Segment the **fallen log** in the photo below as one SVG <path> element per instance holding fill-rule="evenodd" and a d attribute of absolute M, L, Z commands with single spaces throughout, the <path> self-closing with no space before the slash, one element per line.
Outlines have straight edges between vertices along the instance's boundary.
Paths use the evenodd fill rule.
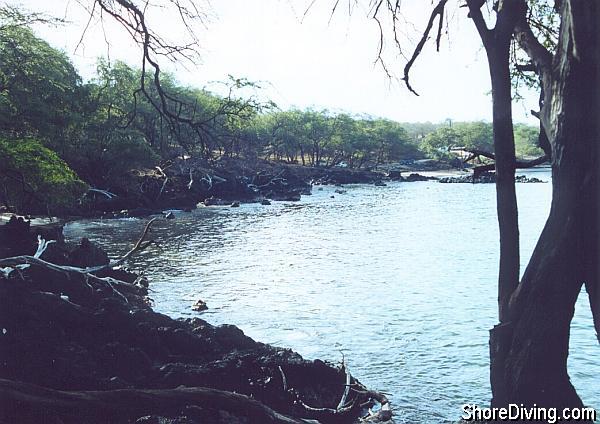
<path fill-rule="evenodd" d="M 53 422 L 76 423 L 127 423 L 144 416 L 153 415 L 169 417 L 175 417 L 191 406 L 196 406 L 211 412 L 225 411 L 231 415 L 246 418 L 253 423 L 298 424 L 304 424 L 315 421 L 293 418 L 278 413 L 261 403 L 245 395 L 210 388 L 196 387 L 181 387 L 173 389 L 152 390 L 128 389 L 101 391 L 61 391 L 4 379 L 0 379 L 0 397 L 1 401 L 0 418 L 3 422 L 35 423 L 40 422 Z"/>
<path fill-rule="evenodd" d="M 476 178 L 484 172 L 493 171 L 495 170 L 495 154 L 490 152 L 485 151 L 478 149 L 470 149 L 462 147 L 451 149 L 454 150 L 462 150 L 471 154 L 462 162 L 467 163 L 479 157 L 483 157 L 494 161 L 493 163 L 485 164 L 474 167 L 473 172 L 474 177 Z M 550 157 L 546 154 L 531 160 L 523 160 L 515 159 L 515 169 L 524 169 L 531 168 L 549 161 Z"/>

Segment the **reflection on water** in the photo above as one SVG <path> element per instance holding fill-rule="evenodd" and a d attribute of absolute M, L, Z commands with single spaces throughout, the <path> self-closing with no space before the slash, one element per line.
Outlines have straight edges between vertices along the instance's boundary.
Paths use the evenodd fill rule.
<path fill-rule="evenodd" d="M 177 317 L 196 316 L 190 307 L 198 298 L 206 301 L 210 309 L 200 316 L 214 324 L 233 323 L 257 340 L 292 348 L 306 357 L 340 361 L 343 352 L 352 372 L 369 386 L 389 393 L 398 411 L 398 422 L 453 422 L 460 416 L 462 403 L 486 404 L 490 397 L 488 377 L 488 331 L 496 322 L 496 279 L 498 254 L 494 185 L 419 183 L 391 183 L 387 187 L 349 186 L 346 194 L 334 194 L 334 187 L 325 187 L 296 204 L 243 205 L 239 208 L 203 208 L 190 213 L 176 213 L 177 220 L 158 222 L 152 234 L 162 246 L 142 253 L 131 263 L 149 275 L 157 310 Z M 585 403 L 600 409 L 600 396 L 594 388 L 599 371 L 598 348 L 586 299 L 581 296 L 573 326 L 570 375 Z M 518 184 L 522 258 L 529 257 L 549 211 L 551 184 Z M 114 220 L 110 221 L 82 221 L 70 224 L 66 230 L 68 238 L 84 234 L 116 253 L 124 253 L 139 234 L 145 222 L 138 220 Z"/>

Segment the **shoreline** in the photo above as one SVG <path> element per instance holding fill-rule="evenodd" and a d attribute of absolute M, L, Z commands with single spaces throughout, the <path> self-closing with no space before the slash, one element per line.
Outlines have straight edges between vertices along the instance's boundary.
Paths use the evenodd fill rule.
<path fill-rule="evenodd" d="M 383 404 L 379 418 L 391 416 L 386 397 L 368 389 L 347 372 L 343 363 L 337 366 L 318 360 L 306 360 L 291 350 L 256 342 L 233 325 L 214 326 L 199 318 L 175 319 L 153 311 L 147 300 L 148 281 L 135 274 L 109 265 L 107 253 L 85 238 L 77 246 L 66 246 L 60 224 L 30 227 L 15 219 L 9 225 L 0 226 L 0 268 L 0 320 L 4 347 L 0 351 L 0 391 L 4 400 L 0 418 L 9 422 L 35 423 L 52 418 L 65 423 L 147 423 L 150 418 L 165 423 L 225 423 L 236 417 L 254 422 L 297 422 L 301 419 L 330 420 L 335 416 L 350 422 L 365 415 L 365 405 Z M 18 272 L 6 270 L 15 266 L 20 255 L 34 253 L 38 234 L 55 243 L 47 245 L 41 257 L 45 262 L 39 264 L 32 259 L 31 266 Z M 71 399 L 76 410 L 66 411 L 57 399 Z M 99 266 L 102 270 L 82 273 L 81 269 Z M 349 383 L 361 390 L 353 391 L 343 390 Z M 89 404 L 90 411 L 80 411 L 80 404 Z M 140 406 L 131 405 L 128 400 L 138 399 Z M 103 402 L 109 397 L 114 400 L 110 406 Z M 156 401 L 151 403 L 144 401 L 149 395 Z M 144 244 L 145 231 L 137 245 Z M 219 397 L 228 399 L 227 403 L 217 402 Z M 58 270 L 47 265 L 57 263 Z M 191 389 L 178 390 L 183 385 Z"/>
<path fill-rule="evenodd" d="M 244 203 L 260 203 L 266 206 L 279 201 L 299 201 L 303 196 L 310 195 L 315 186 L 329 185 L 338 186 L 349 184 L 360 184 L 382 186 L 389 182 L 413 182 L 433 180 L 455 183 L 472 182 L 473 169 L 449 168 L 440 163 L 426 167 L 401 165 L 397 166 L 389 165 L 372 170 L 360 170 L 345 168 L 325 168 L 260 161 L 251 166 L 246 161 L 236 160 L 234 164 L 227 162 L 219 166 L 231 169 L 226 172 L 218 167 L 211 169 L 200 167 L 183 172 L 184 166 L 179 166 L 180 173 L 164 171 L 160 176 L 149 171 L 141 173 L 122 187 L 106 190 L 117 195 L 108 198 L 98 193 L 105 190 L 92 189 L 77 208 L 66 211 L 59 211 L 50 219 L 43 215 L 25 214 L 35 224 L 54 222 L 65 222 L 89 218 L 143 218 L 155 215 L 162 215 L 169 218 L 169 211 L 178 210 L 188 212 L 201 206 L 225 206 L 236 207 Z M 12 212 L 0 212 L 0 224 L 9 221 Z M 493 172 L 476 183 L 493 183 Z M 143 193 L 131 191 L 131 186 L 147 187 Z M 515 182 L 539 182 L 522 177 Z M 547 165 L 531 169 L 548 169 Z"/>

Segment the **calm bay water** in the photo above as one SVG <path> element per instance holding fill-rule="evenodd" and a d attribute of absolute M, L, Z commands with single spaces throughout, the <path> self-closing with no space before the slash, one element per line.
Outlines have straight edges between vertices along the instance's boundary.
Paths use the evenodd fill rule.
<path fill-rule="evenodd" d="M 176 213 L 177 220 L 157 222 L 153 234 L 163 247 L 143 252 L 130 263 L 149 277 L 156 310 L 178 318 L 198 316 L 214 324 L 233 323 L 254 339 L 295 349 L 305 357 L 340 362 L 343 353 L 352 373 L 370 387 L 389 393 L 396 410 L 396 421 L 410 423 L 456 422 L 464 403 L 488 404 L 491 395 L 488 378 L 488 331 L 496 322 L 496 283 L 498 243 L 494 185 L 442 184 L 435 182 L 391 183 L 387 187 L 349 186 L 346 194 L 336 194 L 333 187 L 324 187 L 296 203 L 275 203 L 271 206 L 243 205 L 239 208 L 202 208 L 190 213 Z M 581 294 L 573 324 L 569 370 L 573 382 L 585 404 L 600 409 L 600 396 L 595 385 L 600 372 L 600 354 L 585 293 Z M 552 187 L 548 184 L 518 184 L 522 261 L 526 264 L 548 214 Z M 142 219 L 77 221 L 66 226 L 67 238 L 89 237 L 116 255 L 129 249 L 144 226 Z M 198 315 L 190 309 L 198 298 L 206 301 L 210 309 Z M 547 171 L 530 172 L 548 182 L 550 177 Z"/>

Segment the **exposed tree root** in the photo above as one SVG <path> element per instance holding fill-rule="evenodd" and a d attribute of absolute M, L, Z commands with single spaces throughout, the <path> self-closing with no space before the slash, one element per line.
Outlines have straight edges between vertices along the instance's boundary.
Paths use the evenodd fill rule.
<path fill-rule="evenodd" d="M 66 423 L 126 423 L 146 415 L 176 415 L 192 406 L 200 407 L 208 413 L 218 411 L 225 411 L 234 416 L 245 417 L 254 423 L 297 424 L 311 422 L 306 420 L 293 418 L 280 414 L 261 403 L 245 395 L 210 388 L 196 387 L 182 387 L 173 389 L 153 390 L 128 389 L 101 391 L 60 391 L 10 380 L 0 379 L 0 398 L 3 406 L 0 410 L 0 419 L 9 422 L 33 422 L 37 419 L 52 416 Z"/>

